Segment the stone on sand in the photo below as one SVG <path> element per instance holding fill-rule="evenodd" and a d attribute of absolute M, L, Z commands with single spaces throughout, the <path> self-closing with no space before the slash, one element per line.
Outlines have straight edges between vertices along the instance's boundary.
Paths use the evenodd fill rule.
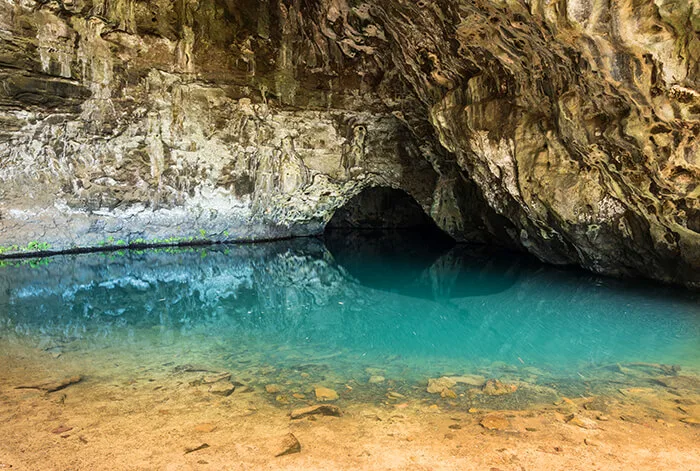
<path fill-rule="evenodd" d="M 196 432 L 207 433 L 213 432 L 216 428 L 215 424 L 209 423 L 203 423 L 195 425 L 194 429 Z"/>
<path fill-rule="evenodd" d="M 278 457 L 290 454 L 299 453 L 301 450 L 301 445 L 300 443 L 293 433 L 289 433 L 284 436 L 279 445 L 278 450 L 275 456 Z"/>
<path fill-rule="evenodd" d="M 212 394 L 218 395 L 226 397 L 231 395 L 234 391 L 236 387 L 233 383 L 227 381 L 218 382 L 213 384 L 209 387 L 209 392 Z"/>
<path fill-rule="evenodd" d="M 485 428 L 489 430 L 502 431 L 509 429 L 511 425 L 509 420 L 505 416 L 497 414 L 491 414 L 486 416 L 480 421 L 480 425 Z"/>
<path fill-rule="evenodd" d="M 573 414 L 568 417 L 566 421 L 568 424 L 577 426 L 581 428 L 588 429 L 597 429 L 598 427 L 597 423 L 593 420 L 576 414 Z"/>
<path fill-rule="evenodd" d="M 333 405 L 326 404 L 322 405 L 317 405 L 303 408 L 295 409 L 291 412 L 291 419 L 298 419 L 309 416 L 314 415 L 319 415 L 339 417 L 342 415 L 341 409 L 337 406 Z"/>

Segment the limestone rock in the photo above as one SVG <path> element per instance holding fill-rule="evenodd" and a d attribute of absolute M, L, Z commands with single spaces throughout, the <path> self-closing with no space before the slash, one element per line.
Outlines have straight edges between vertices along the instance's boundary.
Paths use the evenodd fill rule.
<path fill-rule="evenodd" d="M 432 378 L 428 380 L 427 392 L 433 394 L 441 394 L 445 390 L 454 387 L 457 383 L 455 380 L 449 377 L 441 377 L 434 379 Z"/>
<path fill-rule="evenodd" d="M 586 429 L 597 429 L 598 425 L 595 421 L 579 415 L 573 414 L 567 418 L 567 423 L 571 425 L 575 425 L 575 426 Z"/>
<path fill-rule="evenodd" d="M 493 396 L 498 396 L 502 395 L 511 394 L 517 390 L 517 386 L 512 384 L 505 384 L 500 381 L 496 379 L 490 379 L 483 385 L 482 392 L 485 394 Z"/>
<path fill-rule="evenodd" d="M 215 425 L 211 423 L 203 423 L 195 425 L 194 430 L 197 432 L 204 433 L 208 433 L 212 432 L 216 429 L 216 425 Z"/>
<path fill-rule="evenodd" d="M 292 419 L 298 419 L 310 416 L 311 415 L 319 415 L 339 417 L 342 415 L 341 409 L 337 406 L 333 405 L 324 404 L 322 405 L 317 405 L 293 410 L 290 415 Z"/>
<path fill-rule="evenodd" d="M 226 397 L 232 394 L 236 388 L 235 384 L 228 381 L 221 381 L 213 384 L 209 387 L 208 391 L 212 394 L 218 395 Z"/>
<path fill-rule="evenodd" d="M 320 401 L 333 401 L 338 399 L 339 397 L 338 393 L 334 390 L 329 388 L 323 387 L 315 387 L 315 393 L 316 399 Z"/>
<path fill-rule="evenodd" d="M 301 444 L 292 432 L 288 434 L 284 436 L 279 445 L 278 450 L 275 454 L 276 457 L 278 457 L 290 454 L 299 453 L 301 450 Z"/>
<path fill-rule="evenodd" d="M 511 427 L 510 421 L 502 415 L 496 414 L 491 414 L 486 416 L 480 421 L 480 425 L 489 430 L 500 431 L 505 431 L 510 429 Z"/>

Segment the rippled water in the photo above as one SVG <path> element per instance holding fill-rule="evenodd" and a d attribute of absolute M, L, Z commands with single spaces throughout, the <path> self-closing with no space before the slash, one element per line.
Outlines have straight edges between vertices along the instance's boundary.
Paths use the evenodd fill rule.
<path fill-rule="evenodd" d="M 272 382 L 299 386 L 322 383 L 343 391 L 342 400 L 370 401 L 383 399 L 387 388 L 368 383 L 369 376 L 379 376 L 404 395 L 424 395 L 428 378 L 472 374 L 533 387 L 517 400 L 551 400 L 543 391 L 578 393 L 625 384 L 647 384 L 659 376 L 700 371 L 700 306 L 697 295 L 683 290 L 600 278 L 586 273 L 554 269 L 513 254 L 494 254 L 470 247 L 434 248 L 419 241 L 359 237 L 330 239 L 326 246 L 317 239 L 178 250 L 136 251 L 53 257 L 39 262 L 20 262 L 0 268 L 0 352 L 20 345 L 84 364 L 86 370 L 116 376 L 140 368 L 175 373 L 189 367 L 231 372 L 236 380 L 257 389 Z"/>

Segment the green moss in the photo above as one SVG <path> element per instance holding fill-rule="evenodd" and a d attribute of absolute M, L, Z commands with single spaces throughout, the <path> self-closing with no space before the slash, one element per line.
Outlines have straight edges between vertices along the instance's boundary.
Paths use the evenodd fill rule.
<path fill-rule="evenodd" d="M 51 250 L 51 245 L 45 242 L 35 241 L 30 241 L 26 246 L 22 247 L 18 245 L 4 246 L 0 246 L 0 255 L 11 253 L 28 252 L 43 252 Z"/>

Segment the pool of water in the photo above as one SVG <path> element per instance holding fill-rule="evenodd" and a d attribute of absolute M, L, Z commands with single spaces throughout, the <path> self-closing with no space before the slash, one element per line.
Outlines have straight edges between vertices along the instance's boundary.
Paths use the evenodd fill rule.
<path fill-rule="evenodd" d="M 87 380 L 126 378 L 139 374 L 180 375 L 184 372 L 231 373 L 233 384 L 263 392 L 265 384 L 280 384 L 290 395 L 270 394 L 270 401 L 287 404 L 308 395 L 319 384 L 340 392 L 340 401 L 386 402 L 388 390 L 393 391 L 392 401 L 415 397 L 431 400 L 441 397 L 425 389 L 431 378 L 473 375 L 468 382 L 453 384 L 447 398 L 461 406 L 524 407 L 531 402 L 556 400 L 559 395 L 588 394 L 611 388 L 658 384 L 658 378 L 700 372 L 700 306 L 697 293 L 650 284 L 601 278 L 584 272 L 555 269 L 515 254 L 499 254 L 471 247 L 434 248 L 416 239 L 404 242 L 363 237 L 327 240 L 306 239 L 260 244 L 59 256 L 48 259 L 7 263 L 0 270 L 0 355 L 10 362 L 10 352 L 19 347 L 76 365 Z M 517 394 L 484 394 L 480 382 L 495 377 Z"/>

